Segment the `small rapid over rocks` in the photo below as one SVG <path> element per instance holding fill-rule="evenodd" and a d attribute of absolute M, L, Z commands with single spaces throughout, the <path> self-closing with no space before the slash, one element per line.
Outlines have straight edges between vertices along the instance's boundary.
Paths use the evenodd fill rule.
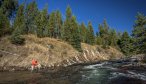
<path fill-rule="evenodd" d="M 139 67 L 138 62 L 129 62 L 111 61 L 103 61 L 105 62 L 100 62 L 92 64 L 84 64 L 72 65 L 64 68 L 60 68 L 60 70 L 53 72 L 55 71 L 50 70 L 35 72 L 32 73 L 28 71 L 24 71 L 18 72 L 20 71 L 8 72 L 0 72 L 0 77 L 4 77 L 0 79 L 0 83 L 15 83 L 19 84 L 24 83 L 45 84 L 146 84 L 146 64 L 140 65 Z"/>
<path fill-rule="evenodd" d="M 131 64 L 129 63 L 115 63 L 111 64 L 110 62 L 104 62 L 100 64 L 99 64 L 84 66 L 83 70 L 80 71 L 81 75 L 82 73 L 82 77 L 81 81 L 78 81 L 80 82 L 76 84 L 146 84 L 146 72 L 144 71 L 140 71 L 140 70 L 138 71 L 134 69 L 138 67 L 133 67 L 133 69 L 131 70 L 119 68 L 125 65 L 126 64 Z M 145 67 L 146 69 L 146 66 Z"/>

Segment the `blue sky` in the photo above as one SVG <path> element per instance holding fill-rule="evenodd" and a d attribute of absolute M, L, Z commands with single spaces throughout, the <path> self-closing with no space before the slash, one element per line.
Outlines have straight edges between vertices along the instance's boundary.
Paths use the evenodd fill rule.
<path fill-rule="evenodd" d="M 45 4 L 48 4 L 48 12 L 50 13 L 55 10 L 60 10 L 62 14 L 62 17 L 65 18 L 65 12 L 67 5 L 71 5 L 70 6 L 72 10 L 73 15 L 75 15 L 79 23 L 84 22 L 87 26 L 88 21 L 91 21 L 94 28 L 94 31 L 98 31 L 98 24 L 102 23 L 104 19 L 106 19 L 110 27 L 122 32 L 127 31 L 128 31 L 130 34 L 133 27 L 135 18 L 135 17 L 138 11 L 146 15 L 146 0 L 35 0 L 37 3 L 40 10 L 43 8 L 44 8 Z M 19 0 L 19 3 L 21 3 L 25 0 Z M 27 2 L 31 2 L 33 0 L 27 0 Z"/>

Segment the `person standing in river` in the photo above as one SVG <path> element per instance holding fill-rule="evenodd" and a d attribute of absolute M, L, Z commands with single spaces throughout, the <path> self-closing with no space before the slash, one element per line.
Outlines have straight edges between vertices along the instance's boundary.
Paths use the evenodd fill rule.
<path fill-rule="evenodd" d="M 33 59 L 32 58 L 31 65 L 31 71 L 35 71 L 33 70 L 37 67 L 38 63 L 37 60 Z"/>

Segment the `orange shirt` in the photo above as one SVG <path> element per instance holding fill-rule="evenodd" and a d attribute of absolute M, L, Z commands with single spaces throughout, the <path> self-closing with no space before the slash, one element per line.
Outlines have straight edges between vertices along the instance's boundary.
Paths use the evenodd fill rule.
<path fill-rule="evenodd" d="M 32 65 L 36 66 L 34 65 L 37 65 L 37 61 L 36 60 L 32 60 L 31 64 L 32 62 Z"/>

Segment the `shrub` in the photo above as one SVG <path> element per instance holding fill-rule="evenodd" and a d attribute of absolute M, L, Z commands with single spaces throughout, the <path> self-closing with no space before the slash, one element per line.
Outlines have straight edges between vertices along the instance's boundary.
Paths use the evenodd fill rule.
<path fill-rule="evenodd" d="M 21 45 L 25 43 L 25 39 L 19 34 L 19 32 L 14 31 L 11 37 L 10 38 L 11 43 L 17 45 Z"/>

